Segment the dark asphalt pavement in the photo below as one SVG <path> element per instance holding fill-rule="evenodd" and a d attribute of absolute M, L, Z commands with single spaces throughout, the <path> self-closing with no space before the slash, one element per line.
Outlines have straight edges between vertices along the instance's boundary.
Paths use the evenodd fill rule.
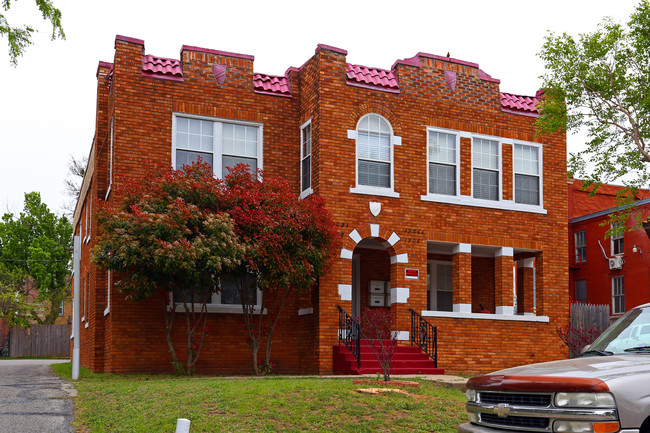
<path fill-rule="evenodd" d="M 0 359 L 0 433 L 74 433 L 71 424 L 73 417 L 75 389 L 70 383 L 59 378 L 51 372 L 50 364 L 60 362 L 68 362 L 64 360 L 8 360 Z"/>

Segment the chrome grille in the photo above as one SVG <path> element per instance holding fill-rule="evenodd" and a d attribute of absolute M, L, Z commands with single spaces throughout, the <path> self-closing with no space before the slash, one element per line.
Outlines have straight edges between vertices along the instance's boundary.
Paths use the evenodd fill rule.
<path fill-rule="evenodd" d="M 544 418 L 528 417 L 516 416 L 500 417 L 496 414 L 482 413 L 480 416 L 480 421 L 484 423 L 499 426 L 539 429 L 546 429 L 549 425 L 549 418 Z"/>
<path fill-rule="evenodd" d="M 481 392 L 479 394 L 479 398 L 482 403 L 493 404 L 498 404 L 503 403 L 515 406 L 549 407 L 551 404 L 551 394 L 537 394 L 515 393 L 501 393 Z"/>

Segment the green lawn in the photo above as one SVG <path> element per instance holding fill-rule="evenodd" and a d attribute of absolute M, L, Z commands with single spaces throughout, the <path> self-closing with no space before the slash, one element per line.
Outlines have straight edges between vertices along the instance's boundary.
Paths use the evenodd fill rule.
<path fill-rule="evenodd" d="M 438 386 L 423 380 L 417 388 L 403 388 L 409 395 L 389 393 L 380 395 L 359 394 L 356 389 L 374 387 L 378 385 L 355 385 L 350 378 L 285 378 L 280 376 L 228 379 L 200 377 L 191 378 L 172 376 L 93 374 L 82 368 L 81 378 L 75 385 L 80 394 L 76 400 L 75 425 L 78 432 L 174 432 L 177 418 L 188 418 L 192 422 L 190 432 L 298 432 L 307 431 L 330 432 L 455 432 L 458 424 L 465 422 L 464 395 L 459 391 Z M 54 372 L 67 379 L 71 377 L 71 363 L 53 365 Z"/>

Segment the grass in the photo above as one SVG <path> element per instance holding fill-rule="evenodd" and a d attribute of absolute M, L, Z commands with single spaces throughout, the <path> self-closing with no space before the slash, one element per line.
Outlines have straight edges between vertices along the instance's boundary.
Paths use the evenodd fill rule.
<path fill-rule="evenodd" d="M 82 368 L 79 381 L 74 383 L 80 395 L 76 398 L 75 427 L 78 432 L 174 432 L 177 417 L 191 420 L 191 432 L 350 432 L 456 432 L 458 424 L 467 421 L 464 409 L 464 396 L 461 392 L 422 380 L 418 388 L 404 388 L 410 395 L 391 393 L 372 395 L 357 393 L 356 389 L 377 386 L 355 385 L 350 378 L 286 378 L 279 376 L 260 378 L 246 378 L 180 377 L 174 376 L 94 374 Z M 56 373 L 67 380 L 71 378 L 71 363 L 52 365 Z"/>

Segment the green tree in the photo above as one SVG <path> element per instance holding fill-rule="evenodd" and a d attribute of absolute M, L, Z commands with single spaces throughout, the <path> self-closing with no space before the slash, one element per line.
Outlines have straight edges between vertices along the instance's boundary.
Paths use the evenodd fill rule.
<path fill-rule="evenodd" d="M 30 320 L 34 318 L 36 310 L 34 306 L 29 303 L 28 296 L 24 286 L 25 280 L 21 272 L 17 270 L 11 270 L 1 262 L 0 264 L 0 345 L 2 345 L 8 333 L 8 328 L 15 326 L 26 327 L 30 326 Z"/>
<path fill-rule="evenodd" d="M 621 206 L 632 201 L 635 190 L 640 187 L 647 186 L 650 179 L 650 150 L 647 146 L 650 133 L 650 2 L 643 0 L 638 5 L 625 26 L 617 23 L 606 17 L 594 32 L 581 34 L 576 38 L 565 33 L 561 35 L 548 34 L 539 56 L 545 62 L 546 72 L 542 78 L 546 94 L 541 106 L 542 116 L 538 119 L 539 132 L 552 133 L 559 130 L 577 131 L 584 128 L 590 137 L 584 149 L 571 154 L 569 160 L 569 170 L 572 175 L 586 180 L 587 187 L 615 181 L 622 182 L 628 187 L 620 193 L 618 202 Z M 621 215 L 619 219 L 626 220 L 628 215 Z"/>
<path fill-rule="evenodd" d="M 9 48 L 10 62 L 13 66 L 17 66 L 17 60 L 24 52 L 27 47 L 32 44 L 32 35 L 36 29 L 30 25 L 24 25 L 21 27 L 12 27 L 6 17 L 6 14 L 9 10 L 11 6 L 11 0 L 2 0 L 2 10 L 5 13 L 0 13 L 0 35 L 6 37 L 8 42 Z M 51 39 L 65 39 L 65 34 L 61 24 L 61 11 L 55 7 L 51 1 L 47 0 L 35 0 L 36 5 L 41 13 L 44 20 L 48 20 L 52 25 L 52 30 Z"/>
<path fill-rule="evenodd" d="M 65 216 L 58 216 L 50 211 L 37 192 L 25 193 L 24 209 L 16 218 L 11 212 L 4 215 L 0 224 L 0 261 L 11 271 L 19 272 L 23 278 L 30 277 L 38 292 L 37 300 L 43 303 L 45 310 L 44 323 L 53 323 L 57 316 L 61 302 L 69 298 L 69 288 L 68 279 L 72 254 L 72 226 Z"/>
<path fill-rule="evenodd" d="M 129 181 L 117 194 L 124 199 L 115 203 L 104 203 L 98 215 L 100 237 L 93 253 L 93 261 L 101 267 L 118 272 L 121 276 L 115 286 L 130 299 L 135 301 L 153 297 L 162 289 L 161 306 L 165 316 L 167 342 L 174 367 L 178 371 L 192 372 L 200 354 L 206 333 L 207 303 L 218 289 L 223 276 L 229 274 L 240 262 L 244 249 L 239 243 L 233 227 L 233 221 L 223 208 L 223 195 L 219 181 L 214 178 L 210 165 L 199 163 L 177 171 L 167 167 L 156 170 L 142 179 Z M 173 343 L 173 326 L 178 313 L 184 313 L 186 324 L 186 364 L 179 358 Z M 182 304 L 183 308 L 176 312 L 175 304 Z"/>

